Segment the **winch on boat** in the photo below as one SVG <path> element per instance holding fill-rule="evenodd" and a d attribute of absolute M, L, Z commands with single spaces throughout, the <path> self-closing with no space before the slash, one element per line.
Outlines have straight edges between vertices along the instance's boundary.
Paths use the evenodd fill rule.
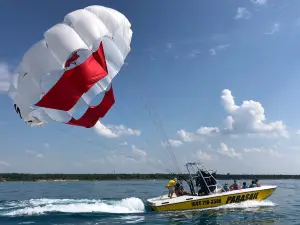
<path fill-rule="evenodd" d="M 180 176 L 188 185 L 191 192 L 181 196 L 176 196 L 174 193 L 172 198 L 168 197 L 168 194 L 164 195 L 153 198 L 147 200 L 147 204 L 155 211 L 163 211 L 186 210 L 209 208 L 235 203 L 251 200 L 263 200 L 269 197 L 275 190 L 278 186 L 270 185 L 263 185 L 259 187 L 255 187 L 251 188 L 235 190 L 231 191 L 225 191 L 224 189 L 215 178 L 216 171 L 210 171 L 206 169 L 202 163 L 198 162 L 192 162 L 185 165 L 189 174 L 187 178 Z"/>

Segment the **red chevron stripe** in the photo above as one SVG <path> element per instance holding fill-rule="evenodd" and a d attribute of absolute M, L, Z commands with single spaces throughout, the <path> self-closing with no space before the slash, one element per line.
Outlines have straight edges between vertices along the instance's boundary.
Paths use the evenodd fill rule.
<path fill-rule="evenodd" d="M 71 109 L 76 103 L 82 95 L 86 92 L 97 82 L 103 78 L 108 75 L 103 46 L 102 41 L 97 51 L 92 54 L 86 61 L 79 65 L 65 72 L 59 80 L 43 97 L 39 102 L 35 104 L 36 106 L 61 110 L 67 111 Z"/>
<path fill-rule="evenodd" d="M 110 90 L 108 90 L 105 94 L 103 99 L 99 105 L 89 107 L 85 114 L 79 119 L 77 120 L 73 118 L 67 123 L 66 124 L 78 126 L 82 126 L 88 128 L 89 128 L 93 127 L 100 118 L 103 118 L 113 105 L 115 103 L 114 94 L 112 86 L 111 86 Z"/>

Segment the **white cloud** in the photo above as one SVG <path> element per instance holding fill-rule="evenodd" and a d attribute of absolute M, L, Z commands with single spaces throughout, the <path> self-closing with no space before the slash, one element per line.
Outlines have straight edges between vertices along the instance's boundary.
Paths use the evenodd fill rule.
<path fill-rule="evenodd" d="M 271 28 L 271 31 L 270 32 L 266 32 L 265 34 L 270 35 L 275 34 L 273 33 L 279 32 L 280 26 L 280 24 L 278 23 L 274 23 Z"/>
<path fill-rule="evenodd" d="M 250 2 L 252 2 L 254 4 L 259 5 L 263 5 L 267 3 L 267 0 L 250 0 Z"/>
<path fill-rule="evenodd" d="M 102 136 L 110 138 L 115 138 L 119 136 L 116 134 L 104 125 L 99 121 L 95 124 L 94 129 L 96 132 L 98 134 Z"/>
<path fill-rule="evenodd" d="M 247 100 L 243 101 L 241 105 L 236 105 L 233 97 L 230 90 L 224 89 L 221 96 L 221 101 L 224 108 L 228 115 L 225 120 L 225 128 L 211 127 L 201 127 L 195 132 L 189 132 L 183 129 L 177 131 L 177 135 L 183 142 L 187 142 L 202 141 L 209 137 L 215 137 L 221 135 L 229 135 L 233 138 L 238 138 L 242 135 L 249 137 L 262 137 L 269 138 L 280 137 L 289 138 L 289 134 L 287 130 L 286 125 L 281 121 L 277 121 L 273 122 L 267 121 L 264 109 L 260 103 L 252 100 Z"/>
<path fill-rule="evenodd" d="M 125 135 L 134 135 L 139 136 L 141 135 L 141 131 L 139 130 L 135 130 L 131 128 L 128 128 L 124 125 L 108 125 L 106 126 L 104 125 L 99 121 L 95 124 L 94 129 L 96 132 L 98 134 L 105 137 L 110 138 L 114 138 L 119 137 Z"/>
<path fill-rule="evenodd" d="M 125 141 L 119 144 L 122 146 L 127 146 L 128 144 L 129 143 Z"/>
<path fill-rule="evenodd" d="M 272 156 L 278 157 L 282 157 L 285 155 L 281 153 L 276 150 L 275 150 L 271 148 L 266 148 L 260 147 L 262 148 L 245 148 L 244 151 L 246 153 L 254 153 L 252 154 L 257 153 L 255 154 L 260 153 L 258 154 L 265 153 L 270 154 Z"/>
<path fill-rule="evenodd" d="M 210 161 L 214 159 L 215 158 L 211 155 L 207 153 L 200 150 L 198 150 L 195 155 L 195 159 L 196 158 L 201 161 Z"/>
<path fill-rule="evenodd" d="M 209 52 L 211 55 L 216 55 L 217 53 L 217 52 L 227 49 L 229 46 L 229 44 L 222 44 L 224 45 L 219 45 L 215 47 L 210 49 Z"/>
<path fill-rule="evenodd" d="M 33 150 L 25 150 L 26 153 L 34 156 L 37 158 L 43 158 L 44 157 L 43 154 L 37 152 Z"/>
<path fill-rule="evenodd" d="M 209 50 L 210 54 L 212 55 L 216 55 L 216 50 L 212 48 L 212 49 Z"/>
<path fill-rule="evenodd" d="M 235 17 L 235 19 L 250 19 L 252 15 L 250 11 L 243 7 L 238 7 L 237 9 L 237 13 Z"/>
<path fill-rule="evenodd" d="M 167 49 L 169 49 L 173 48 L 173 44 L 171 43 L 167 43 Z"/>
<path fill-rule="evenodd" d="M 232 158 L 236 157 L 240 159 L 242 158 L 240 153 L 236 153 L 234 149 L 232 148 L 228 148 L 228 147 L 225 143 L 221 142 L 223 143 L 220 143 L 220 148 L 218 150 L 219 153 L 230 157 Z"/>
<path fill-rule="evenodd" d="M 230 90 L 224 89 L 221 97 L 222 103 L 225 109 L 229 115 L 226 119 L 225 123 L 226 126 L 225 131 L 229 133 L 236 134 L 241 134 L 260 135 L 266 137 L 276 137 L 280 136 L 284 137 L 288 137 L 288 133 L 285 125 L 282 121 L 266 122 L 266 117 L 264 111 L 264 109 L 260 103 L 252 100 L 245 100 L 240 106 L 236 105 L 233 97 Z"/>
<path fill-rule="evenodd" d="M 9 163 L 4 161 L 0 161 L 0 166 L 6 166 L 7 167 L 11 165 Z"/>
<path fill-rule="evenodd" d="M 220 132 L 219 128 L 215 127 L 202 127 L 197 130 L 197 134 L 201 135 L 202 136 L 213 136 L 219 133 Z"/>
<path fill-rule="evenodd" d="M 187 53 L 187 57 L 190 58 L 194 58 L 201 53 L 201 50 L 199 49 L 193 49 L 188 55 Z"/>
<path fill-rule="evenodd" d="M 297 130 L 296 133 L 298 135 L 300 135 L 300 130 Z"/>
<path fill-rule="evenodd" d="M 0 93 L 3 92 L 7 92 L 9 88 L 10 84 L 11 73 L 9 68 L 8 64 L 1 62 L 0 63 Z"/>
<path fill-rule="evenodd" d="M 179 137 L 180 138 L 185 142 L 190 142 L 194 141 L 196 137 L 195 136 L 194 134 L 186 131 L 182 129 L 178 131 L 177 130 L 177 134 Z"/>
<path fill-rule="evenodd" d="M 184 144 L 183 143 L 183 142 L 179 140 L 177 140 L 169 139 L 167 143 L 167 141 L 163 142 L 162 141 L 162 146 L 165 147 L 169 145 L 170 143 L 171 147 L 178 147 Z"/>
<path fill-rule="evenodd" d="M 46 148 L 50 148 L 50 144 L 48 143 L 44 143 L 44 147 Z"/>
<path fill-rule="evenodd" d="M 147 158 L 147 154 L 146 151 L 144 151 L 140 149 L 134 145 L 132 145 L 132 151 L 133 155 L 139 159 L 140 161 L 141 159 L 141 161 L 146 159 Z"/>

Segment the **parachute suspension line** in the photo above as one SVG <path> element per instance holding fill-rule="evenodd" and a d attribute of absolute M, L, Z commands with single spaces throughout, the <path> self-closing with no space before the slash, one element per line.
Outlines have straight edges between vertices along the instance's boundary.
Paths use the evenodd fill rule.
<path fill-rule="evenodd" d="M 169 139 L 165 131 L 163 124 L 157 111 L 158 110 L 154 111 L 157 115 L 158 120 L 161 127 L 161 129 L 165 138 L 166 138 L 167 143 L 169 147 L 170 153 L 171 151 L 171 156 L 172 156 L 175 163 L 179 172 L 181 173 L 181 172 L 178 162 L 174 153 L 172 149 L 172 147 L 170 143 Z"/>
<path fill-rule="evenodd" d="M 129 159 L 134 157 L 132 157 L 122 152 L 117 152 L 116 150 L 105 145 L 96 143 L 92 141 L 89 141 L 85 140 L 85 142 L 98 148 L 99 146 L 104 150 L 109 153 L 114 152 L 115 154 L 119 154 L 124 156 Z M 60 128 L 55 127 L 56 130 L 62 132 L 64 134 L 71 135 L 69 136 L 77 137 L 78 140 L 81 140 L 82 138 L 82 136 L 74 134 L 74 133 L 67 132 L 64 130 Z M 167 172 L 171 172 L 168 169 L 164 168 L 157 165 L 150 164 L 147 160 L 146 164 L 150 167 L 157 169 L 158 166 L 159 168 Z M 111 164 L 114 168 L 114 164 L 111 162 L 108 163 Z"/>
<path fill-rule="evenodd" d="M 161 132 L 158 127 L 157 127 L 151 112 L 150 111 L 148 107 L 144 101 L 142 95 L 141 97 L 144 103 L 144 105 L 149 115 L 152 120 L 152 121 L 154 124 L 159 133 L 161 133 Z M 168 154 L 168 152 L 166 152 L 167 155 L 172 162 L 172 158 L 171 155 Z"/>
<path fill-rule="evenodd" d="M 116 110 L 117 114 L 120 114 L 119 110 L 118 109 L 118 108 L 122 108 L 118 105 L 118 106 L 117 108 L 117 103 L 116 103 L 111 107 L 114 107 Z M 143 140 L 146 145 L 146 146 L 150 146 L 150 143 L 146 138 L 142 137 Z M 170 170 L 164 167 L 160 167 L 159 165 L 159 167 L 164 169 L 161 170 L 171 173 Z M 121 119 L 123 117 L 125 116 L 122 116 L 126 113 L 123 113 L 126 111 L 122 111 L 122 115 L 119 115 Z M 157 165 L 151 165 L 152 167 L 157 169 Z M 147 159 L 146 163 L 149 165 L 150 165 L 150 163 Z M 173 159 L 167 154 L 167 155 L 170 159 L 171 160 Z M 151 117 L 151 115 L 150 111 L 148 111 L 150 115 Z M 135 126 L 137 125 L 135 122 Z M 156 128 L 158 129 L 157 126 Z M 159 129 L 158 131 L 160 132 Z"/>
<path fill-rule="evenodd" d="M 166 134 L 163 127 L 162 122 L 159 117 L 157 112 L 156 112 L 160 127 L 156 127 L 163 137 L 164 138 L 166 139 L 167 146 L 169 151 L 169 155 L 168 155 L 170 159 L 175 165 L 175 166 L 179 173 L 182 173 L 178 164 L 178 162 L 175 156 L 173 150 L 172 152 L 172 147 Z M 144 99 L 141 94 L 142 101 L 144 102 L 145 107 L 149 114 L 154 124 L 157 125 L 153 117 L 151 112 Z"/>

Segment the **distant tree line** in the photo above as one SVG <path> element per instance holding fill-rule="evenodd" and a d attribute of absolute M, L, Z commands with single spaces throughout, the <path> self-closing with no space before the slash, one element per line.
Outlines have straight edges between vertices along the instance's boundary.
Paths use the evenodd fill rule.
<path fill-rule="evenodd" d="M 133 174 L 36 174 L 14 173 L 0 173 L 0 181 L 26 181 L 57 180 L 75 180 L 86 181 L 109 180 L 166 180 L 171 179 L 175 177 L 180 177 L 178 175 L 174 174 L 154 173 L 156 174 L 137 174 L 139 173 Z M 215 179 L 222 180 L 231 180 L 235 179 L 238 180 L 245 180 L 260 179 L 258 180 L 271 179 L 277 180 L 284 179 L 300 179 L 300 175 L 280 175 L 276 174 L 272 175 L 268 174 L 264 175 L 264 174 L 259 175 L 255 174 L 217 174 Z M 182 174 L 183 178 L 188 178 L 188 174 Z"/>

